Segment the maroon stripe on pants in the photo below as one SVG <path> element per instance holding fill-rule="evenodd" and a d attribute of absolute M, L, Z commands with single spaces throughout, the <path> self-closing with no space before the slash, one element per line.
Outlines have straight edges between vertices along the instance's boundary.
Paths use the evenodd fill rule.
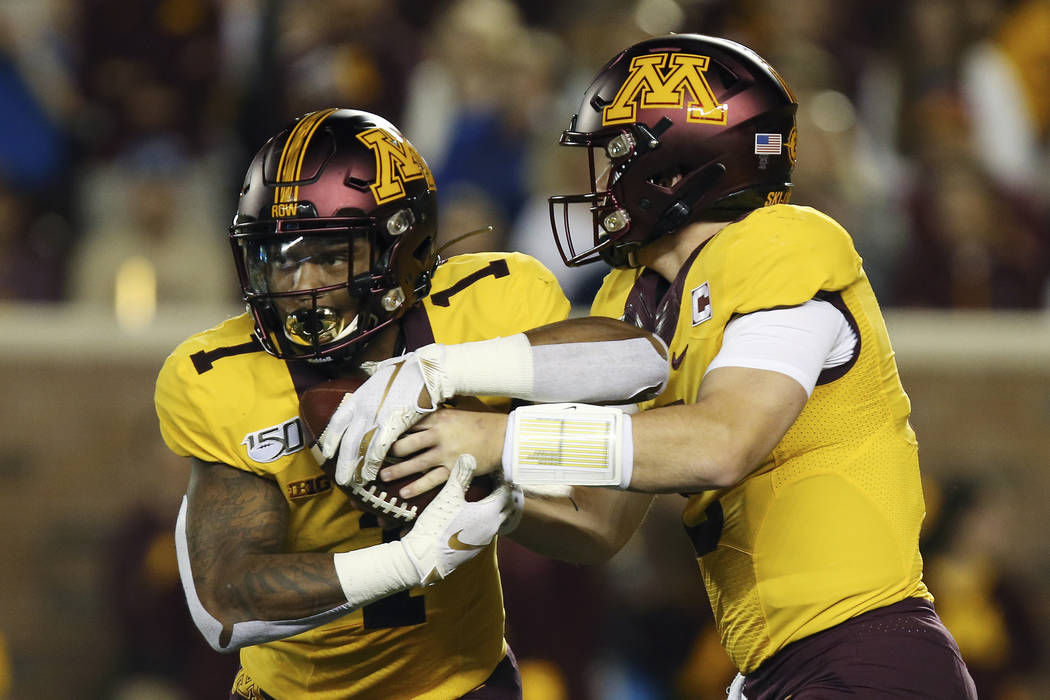
<path fill-rule="evenodd" d="M 790 644 L 765 662 L 745 680 L 743 691 L 748 700 L 837 700 L 841 698 L 922 698 L 930 700 L 977 700 L 976 690 L 955 641 L 928 600 L 912 598 L 872 611 Z"/>

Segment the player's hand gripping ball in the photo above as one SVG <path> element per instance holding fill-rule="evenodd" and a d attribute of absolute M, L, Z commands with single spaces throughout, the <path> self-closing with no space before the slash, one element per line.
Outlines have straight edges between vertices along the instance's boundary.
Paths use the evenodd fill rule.
<path fill-rule="evenodd" d="M 300 416 L 306 439 L 315 458 L 334 487 L 343 489 L 357 508 L 375 515 L 383 528 L 390 529 L 408 526 L 441 490 L 437 487 L 410 499 L 403 499 L 398 494 L 399 490 L 419 478 L 420 474 L 411 475 L 389 482 L 375 481 L 358 485 L 338 486 L 334 478 L 335 458 L 326 461 L 317 445 L 317 439 L 322 434 L 332 415 L 347 393 L 352 393 L 364 382 L 365 378 L 351 377 L 327 381 L 310 388 L 303 393 L 300 399 Z M 494 487 L 492 477 L 486 474 L 474 478 L 466 494 L 466 500 L 472 502 L 480 500 L 491 493 Z M 383 464 L 395 463 L 400 459 L 389 455 Z"/>

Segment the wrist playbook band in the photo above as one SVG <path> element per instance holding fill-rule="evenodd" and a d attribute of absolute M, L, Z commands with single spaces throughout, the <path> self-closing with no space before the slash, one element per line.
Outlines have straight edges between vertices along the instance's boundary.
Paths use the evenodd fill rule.
<path fill-rule="evenodd" d="M 567 403 L 563 404 L 543 404 L 520 407 L 509 415 L 502 459 L 506 481 L 523 486 L 554 484 L 592 486 L 610 486 L 626 489 L 630 484 L 633 466 L 633 443 L 630 417 L 620 408 Z"/>

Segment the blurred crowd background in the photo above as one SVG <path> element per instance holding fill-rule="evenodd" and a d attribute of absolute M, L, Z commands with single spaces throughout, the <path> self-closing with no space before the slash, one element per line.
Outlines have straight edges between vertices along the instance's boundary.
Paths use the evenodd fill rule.
<path fill-rule="evenodd" d="M 851 231 L 880 301 L 890 309 L 1029 311 L 1044 321 L 1050 289 L 1050 0 L 354 0 L 0 0 L 0 305 L 44 317 L 58 306 L 105 313 L 123 330 L 148 329 L 166 314 L 219 305 L 236 311 L 239 299 L 226 233 L 250 154 L 294 116 L 331 105 L 371 110 L 397 123 L 432 165 L 441 193 L 440 233 L 446 239 L 491 223 L 493 232 L 464 240 L 449 251 L 519 249 L 546 261 L 574 302 L 583 306 L 600 281 L 601 269 L 564 269 L 551 242 L 546 196 L 581 191 L 578 154 L 556 144 L 589 80 L 615 52 L 649 35 L 690 31 L 734 38 L 768 58 L 799 96 L 797 163 L 793 202 L 823 209 Z M 704 595 L 676 518 L 680 502 L 662 500 L 632 545 L 607 566 L 585 569 L 544 561 L 508 544 L 503 553 L 510 639 L 526 667 L 528 698 L 719 698 L 733 673 L 710 628 Z M 190 625 L 174 570 L 171 529 L 186 473 L 165 454 L 147 411 L 114 451 L 148 471 L 152 488 L 128 487 L 127 508 L 100 516 L 102 541 L 78 541 L 102 567 L 81 566 L 93 593 L 65 599 L 93 606 L 90 671 L 72 671 L 69 696 L 130 699 L 224 697 L 234 661 L 209 652 Z M 1048 571 L 1011 571 L 998 560 L 1011 493 L 982 479 L 935 468 L 929 486 L 925 551 L 931 586 L 987 700 L 1045 698 L 1046 637 L 1038 589 Z M 47 697 L 36 650 L 48 648 L 4 610 L 0 626 L 0 697 Z M 22 478 L 30 468 L 14 458 L 0 460 L 0 477 Z M 1050 423 L 1050 397 L 1036 396 L 1040 425 Z"/>

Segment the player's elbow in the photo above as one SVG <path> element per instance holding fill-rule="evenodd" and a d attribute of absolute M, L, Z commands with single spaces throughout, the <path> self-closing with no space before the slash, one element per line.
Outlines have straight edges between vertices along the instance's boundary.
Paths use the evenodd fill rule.
<path fill-rule="evenodd" d="M 704 485 L 704 489 L 727 489 L 735 486 L 742 481 L 744 476 L 739 468 L 733 465 L 720 465 L 708 471 L 708 477 L 705 481 Z"/>
<path fill-rule="evenodd" d="M 610 560 L 626 543 L 628 538 L 620 539 L 609 537 L 607 533 L 596 530 L 579 532 L 579 536 L 571 543 L 566 542 L 559 552 L 550 552 L 553 556 L 569 563 L 586 566 L 603 564 Z"/>
<path fill-rule="evenodd" d="M 233 624 L 221 621 L 244 619 L 243 611 L 239 611 L 231 601 L 235 588 L 230 582 L 230 567 L 215 566 L 208 576 L 194 579 L 186 562 L 180 562 L 180 573 L 187 604 L 193 622 L 210 647 L 217 652 L 226 653 L 234 652 L 247 645 L 242 637 L 238 642 L 238 635 L 233 634 Z"/>
<path fill-rule="evenodd" d="M 576 565 L 591 565 L 604 563 L 621 549 L 629 538 L 610 531 L 611 524 L 599 522 L 589 517 L 574 518 L 571 524 L 561 523 L 551 526 L 533 521 L 534 517 L 526 517 L 510 537 L 519 544 L 541 555 Z"/>
<path fill-rule="evenodd" d="M 561 557 L 573 563 L 584 565 L 595 565 L 605 563 L 623 549 L 638 527 L 651 498 L 647 496 L 641 496 L 646 505 L 640 510 L 622 499 L 626 498 L 637 499 L 638 495 L 603 489 L 590 489 L 602 497 L 609 496 L 624 504 L 619 513 L 590 513 L 578 523 L 574 538 L 575 542 L 569 556 Z M 577 490 L 578 497 L 582 500 L 584 496 Z"/>
<path fill-rule="evenodd" d="M 603 527 L 596 525 L 581 531 L 581 543 L 575 550 L 572 562 L 581 565 L 596 565 L 605 563 L 621 550 L 629 538 L 629 535 L 625 537 L 607 527 Z"/>
<path fill-rule="evenodd" d="M 759 462 L 751 453 L 734 445 L 727 445 L 725 449 L 714 453 L 706 470 L 706 481 L 705 488 L 722 489 L 734 487 L 746 478 L 758 466 Z"/>
<path fill-rule="evenodd" d="M 237 641 L 232 634 L 232 626 L 225 625 L 219 620 L 227 619 L 226 614 L 220 610 L 213 608 L 215 615 L 210 612 L 196 595 L 192 595 L 187 590 L 187 602 L 192 620 L 204 639 L 213 650 L 222 653 L 230 653 L 236 651 L 246 645 Z"/>
<path fill-rule="evenodd" d="M 615 555 L 622 550 L 629 540 L 632 533 L 608 532 L 596 532 L 587 556 L 577 563 L 588 565 L 596 565 L 606 563 Z"/>
<path fill-rule="evenodd" d="M 662 469 L 651 475 L 649 470 L 636 468 L 631 483 L 631 489 L 655 493 L 696 492 L 730 488 L 741 482 L 757 465 L 731 441 L 720 441 L 709 434 L 702 444 L 688 440 L 671 444 L 661 451 L 660 462 Z"/>

